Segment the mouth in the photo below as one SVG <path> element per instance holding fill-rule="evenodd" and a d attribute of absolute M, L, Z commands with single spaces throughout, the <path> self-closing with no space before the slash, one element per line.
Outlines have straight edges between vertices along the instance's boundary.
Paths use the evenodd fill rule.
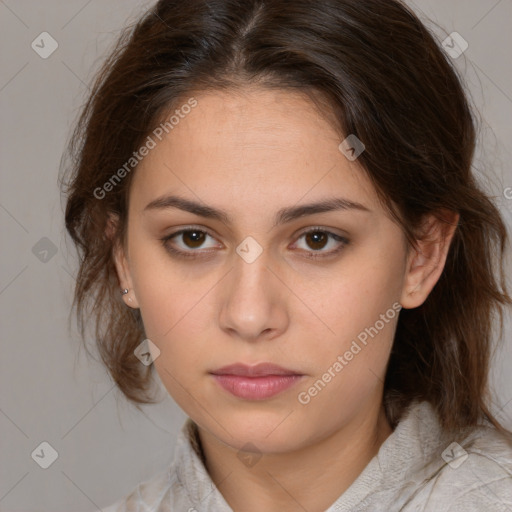
<path fill-rule="evenodd" d="M 247 400 L 262 400 L 270 398 L 283 392 L 291 387 L 304 377 L 304 375 L 294 370 L 287 369 L 271 363 L 263 363 L 253 366 L 237 363 L 237 364 L 226 366 L 214 371 L 210 372 L 216 382 L 226 391 L 239 398 Z"/>

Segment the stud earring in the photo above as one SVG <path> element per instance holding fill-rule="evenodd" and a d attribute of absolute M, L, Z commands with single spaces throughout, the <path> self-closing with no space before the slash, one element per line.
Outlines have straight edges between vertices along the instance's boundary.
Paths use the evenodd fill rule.
<path fill-rule="evenodd" d="M 121 292 L 122 295 L 126 295 L 129 291 L 129 290 L 125 288 L 126 289 L 122 289 Z"/>

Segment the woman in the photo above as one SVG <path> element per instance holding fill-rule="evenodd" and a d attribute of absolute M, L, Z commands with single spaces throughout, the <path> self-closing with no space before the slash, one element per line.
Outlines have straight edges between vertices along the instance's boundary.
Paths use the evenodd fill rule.
<path fill-rule="evenodd" d="M 505 510 L 512 505 L 512 436 L 490 412 L 487 381 L 495 315 L 511 302 L 503 283 L 502 257 L 507 235 L 500 213 L 479 187 L 470 171 L 476 141 L 473 117 L 459 79 L 439 45 L 409 8 L 397 1 L 365 0 L 266 0 L 159 1 L 122 39 L 101 70 L 72 140 L 66 226 L 81 255 L 75 300 L 82 328 L 92 321 L 103 362 L 126 397 L 135 403 L 150 403 L 154 368 L 168 391 L 189 417 L 181 432 L 174 464 L 107 510 L 211 511 L 448 511 Z"/>

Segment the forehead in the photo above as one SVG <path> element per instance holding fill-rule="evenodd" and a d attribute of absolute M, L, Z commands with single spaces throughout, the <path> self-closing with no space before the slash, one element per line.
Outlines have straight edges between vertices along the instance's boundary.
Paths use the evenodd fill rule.
<path fill-rule="evenodd" d="M 342 136 L 307 96 L 289 91 L 250 88 L 243 90 L 212 92 L 193 95 L 198 104 L 186 114 L 182 113 L 177 123 L 162 138 L 142 161 L 136 170 L 130 195 L 135 207 L 140 209 L 158 194 L 176 193 L 213 203 L 221 204 L 225 210 L 234 199 L 248 207 L 258 204 L 276 210 L 276 204 L 295 204 L 303 198 L 307 201 L 333 193 L 341 194 L 353 200 L 375 203 L 376 195 L 366 174 L 356 161 L 350 162 L 338 149 Z"/>

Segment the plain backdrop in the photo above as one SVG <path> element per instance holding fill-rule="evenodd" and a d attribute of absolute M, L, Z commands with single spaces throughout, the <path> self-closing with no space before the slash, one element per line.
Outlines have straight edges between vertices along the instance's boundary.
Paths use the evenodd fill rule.
<path fill-rule="evenodd" d="M 125 495 L 139 482 L 162 470 L 172 461 L 176 435 L 186 417 L 169 398 L 155 406 L 145 406 L 143 414 L 127 403 L 99 364 L 85 356 L 74 326 L 68 323 L 77 258 L 63 228 L 63 208 L 57 181 L 61 156 L 95 72 L 123 26 L 134 21 L 152 2 L 133 0 L 0 0 L 0 99 L 1 161 L 0 222 L 2 249 L 0 280 L 1 339 L 0 380 L 0 511 L 84 512 L 98 510 Z M 431 27 L 440 41 L 455 30 L 469 43 L 466 52 L 454 62 L 468 86 L 483 121 L 475 169 L 498 202 L 508 223 L 512 227 L 512 201 L 502 192 L 512 184 L 511 162 L 512 132 L 512 70 L 510 65 L 512 0 L 415 0 L 412 4 L 424 19 L 432 19 L 436 24 Z M 508 319 L 504 335 L 505 344 L 493 364 L 492 381 L 497 394 L 494 409 L 507 426 L 512 427 L 511 327 Z M 42 442 L 47 442 L 57 453 L 57 460 L 47 469 L 41 468 L 34 454 L 52 451 Z M 58 48 L 47 58 L 41 58 L 42 47 L 33 47 L 47 31 L 45 52 L 58 43 Z"/>

